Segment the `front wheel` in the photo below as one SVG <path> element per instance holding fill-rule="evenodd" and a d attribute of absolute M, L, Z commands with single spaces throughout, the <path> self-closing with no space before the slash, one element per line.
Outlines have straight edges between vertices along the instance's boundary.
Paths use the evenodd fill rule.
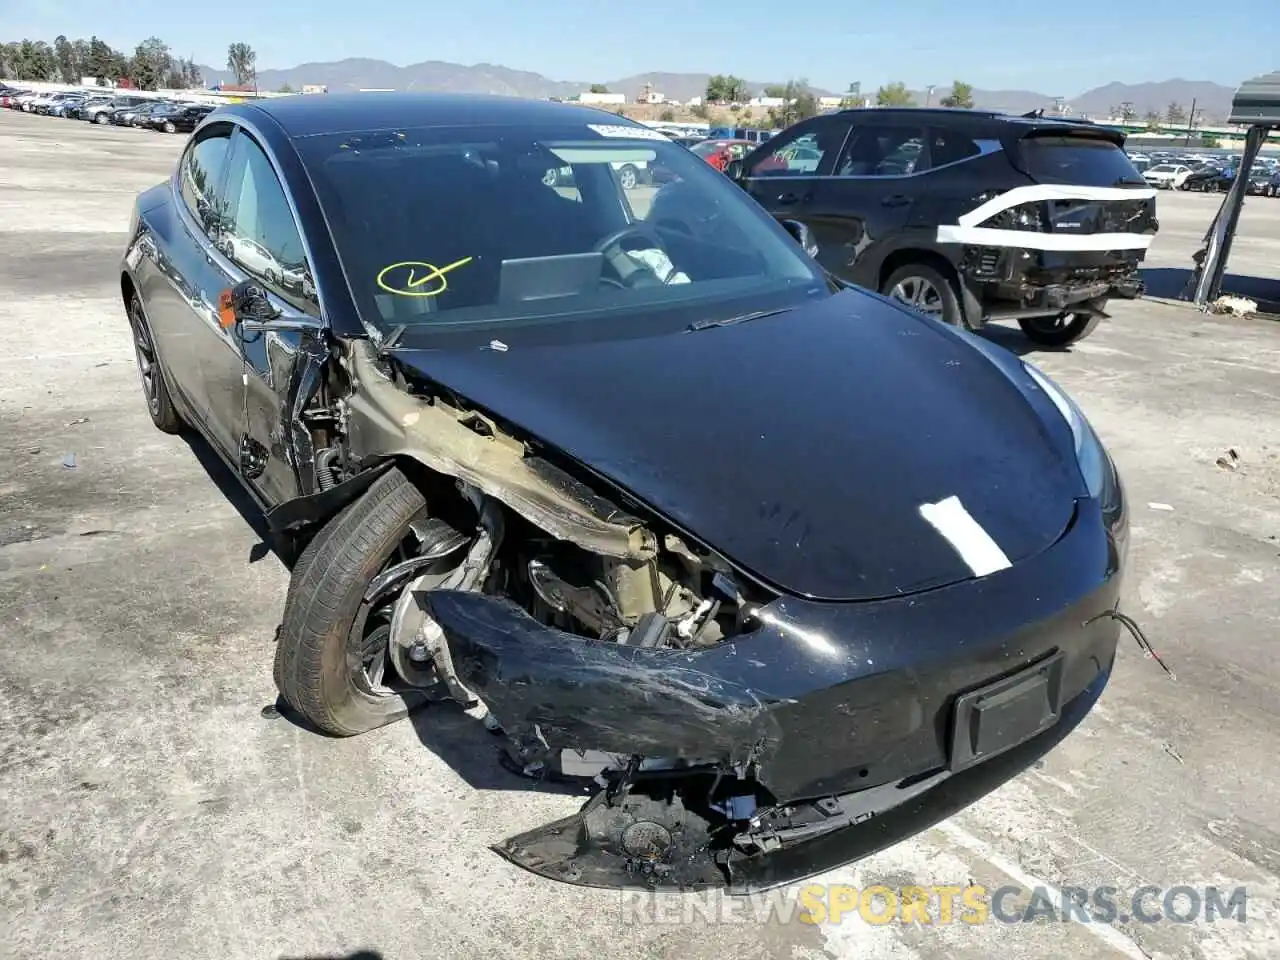
<path fill-rule="evenodd" d="M 108 123 L 109 119 L 105 112 L 99 112 L 93 117 L 93 122 L 100 125 Z"/>
<path fill-rule="evenodd" d="M 1079 341 L 1094 331 L 1103 318 L 1095 314 L 1075 314 L 1064 317 L 1041 317 L 1023 318 L 1018 321 L 1023 332 L 1029 339 L 1038 344 L 1050 347 L 1063 347 Z"/>
<path fill-rule="evenodd" d="M 935 268 L 925 263 L 915 263 L 896 268 L 882 284 L 881 293 L 904 304 L 914 310 L 953 326 L 963 326 L 963 315 L 956 289 L 949 279 Z"/>
<path fill-rule="evenodd" d="M 176 133 L 177 131 L 176 125 L 169 121 L 166 121 L 163 126 L 164 132 L 171 134 Z"/>
<path fill-rule="evenodd" d="M 428 699 L 421 690 L 398 684 L 387 654 L 394 597 L 369 605 L 364 596 L 373 578 L 414 551 L 414 526 L 427 517 L 424 495 L 397 469 L 392 469 L 319 531 L 295 564 L 278 638 L 274 669 L 275 682 L 284 701 L 322 731 L 342 737 L 360 734 L 403 718 Z"/>

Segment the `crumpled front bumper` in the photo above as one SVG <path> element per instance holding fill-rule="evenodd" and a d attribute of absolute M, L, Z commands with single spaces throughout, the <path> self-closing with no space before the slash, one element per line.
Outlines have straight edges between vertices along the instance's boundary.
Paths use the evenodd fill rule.
<path fill-rule="evenodd" d="M 596 751 L 714 770 L 731 780 L 749 773 L 773 801 L 727 831 L 706 808 L 707 782 L 681 794 L 669 770 L 617 797 L 604 790 L 574 816 L 510 839 L 495 849 L 515 862 L 552 879 L 589 885 L 637 888 L 723 886 L 740 893 L 793 881 L 859 858 L 916 833 L 989 792 L 1049 750 L 1083 719 L 1108 681 L 1119 629 L 1106 615 L 1119 601 L 1124 516 L 1105 521 L 1096 503 L 1086 502 L 1062 540 L 1039 556 L 984 578 L 912 596 L 862 604 L 823 604 L 783 597 L 764 610 L 762 626 L 751 634 L 698 651 L 648 649 L 581 639 L 542 625 L 511 603 L 473 594 L 441 591 L 427 595 L 432 615 L 445 631 L 460 679 L 480 696 L 511 739 L 555 753 Z M 958 696 L 1044 663 L 1053 663 L 1057 722 L 990 756 L 961 758 L 954 729 Z M 752 835 L 760 844 L 718 845 L 716 830 Z"/>

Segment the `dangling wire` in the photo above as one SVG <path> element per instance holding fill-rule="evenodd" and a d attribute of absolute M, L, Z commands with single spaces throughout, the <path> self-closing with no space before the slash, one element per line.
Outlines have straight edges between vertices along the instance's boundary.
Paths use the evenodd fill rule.
<path fill-rule="evenodd" d="M 1118 609 L 1111 609 L 1086 621 L 1086 626 L 1104 617 L 1108 617 L 1121 623 L 1135 640 L 1146 656 L 1152 659 L 1169 675 L 1170 679 L 1176 680 L 1176 676 L 1155 650 L 1143 631 L 1131 617 L 1118 611 Z"/>

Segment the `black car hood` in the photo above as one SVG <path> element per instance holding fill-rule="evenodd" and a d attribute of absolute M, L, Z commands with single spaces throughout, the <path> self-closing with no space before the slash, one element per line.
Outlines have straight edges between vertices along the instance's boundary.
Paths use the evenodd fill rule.
<path fill-rule="evenodd" d="M 516 341 L 506 350 L 395 350 L 396 359 L 582 463 L 638 498 L 754 576 L 785 592 L 830 601 L 875 599 L 954 583 L 975 576 L 954 547 L 922 517 L 919 507 L 955 496 L 1013 564 L 1050 546 L 1071 523 L 1079 474 L 1022 393 L 992 361 L 960 338 L 892 304 L 859 292 L 847 292 L 785 314 L 691 333 L 523 347 Z"/>

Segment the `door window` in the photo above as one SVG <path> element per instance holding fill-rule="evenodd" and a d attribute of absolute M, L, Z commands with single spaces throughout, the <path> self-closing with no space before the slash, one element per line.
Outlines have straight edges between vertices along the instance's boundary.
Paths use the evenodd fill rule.
<path fill-rule="evenodd" d="M 225 169 L 230 139 L 231 127 L 210 129 L 189 147 L 180 167 L 181 175 L 180 192 L 184 202 L 191 214 L 210 238 L 217 241 L 226 220 L 227 208 L 225 196 L 220 190 L 222 176 Z"/>
<path fill-rule="evenodd" d="M 769 141 L 770 148 L 753 163 L 747 175 L 751 177 L 810 177 L 822 175 L 830 169 L 831 159 L 839 150 L 849 126 L 848 122 L 835 118 L 829 118 L 810 124 L 806 124 L 788 134 L 784 134 Z"/>
<path fill-rule="evenodd" d="M 855 128 L 841 155 L 836 171 L 838 176 L 881 177 L 903 176 L 921 172 L 929 167 L 925 147 L 925 130 L 910 126 L 866 125 Z"/>
<path fill-rule="evenodd" d="M 264 283 L 271 291 L 313 315 L 319 314 L 313 276 L 285 191 L 265 153 L 252 137 L 242 131 L 236 140 L 228 172 L 227 191 L 231 206 L 230 228 L 218 244 L 222 252 L 250 275 Z"/>
<path fill-rule="evenodd" d="M 937 168 L 948 164 L 955 163 L 977 156 L 983 151 L 970 137 L 956 131 L 945 129 L 933 129 L 929 146 L 930 168 Z"/>

